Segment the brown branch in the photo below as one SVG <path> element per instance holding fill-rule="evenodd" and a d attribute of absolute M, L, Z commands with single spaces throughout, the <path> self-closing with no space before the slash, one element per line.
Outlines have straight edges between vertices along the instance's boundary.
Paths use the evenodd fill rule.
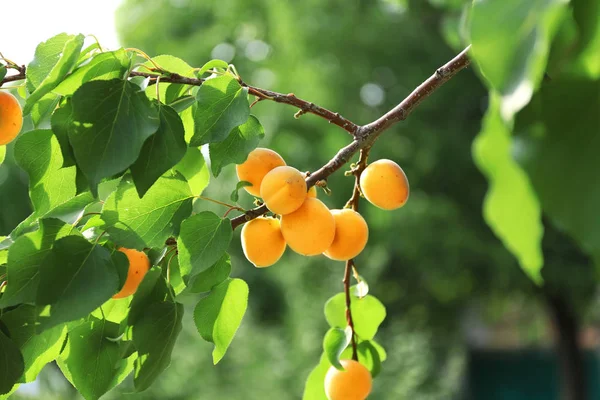
<path fill-rule="evenodd" d="M 357 348 L 356 337 L 352 315 L 351 310 L 351 303 L 350 284 L 351 274 L 353 267 L 354 263 L 352 259 L 348 259 L 345 264 L 345 270 L 343 282 L 344 286 L 345 293 L 346 307 L 346 317 L 348 326 L 351 328 L 351 335 L 352 357 L 353 360 L 358 361 Z"/>
<path fill-rule="evenodd" d="M 346 164 L 359 150 L 371 147 L 380 134 L 394 124 L 407 118 L 410 114 L 421 102 L 455 75 L 470 64 L 470 60 L 467 54 L 470 48 L 469 46 L 447 63 L 436 70 L 434 74 L 416 88 L 413 92 L 394 108 L 376 120 L 366 125 L 358 127 L 354 140 L 342 149 L 328 162 L 322 167 L 310 175 L 306 180 L 308 188 L 312 187 L 317 181 L 323 180 Z M 267 207 L 263 205 L 248 211 L 244 214 L 232 219 L 232 225 L 234 229 L 240 225 L 267 212 Z"/>
<path fill-rule="evenodd" d="M 5 83 L 22 80 L 26 79 L 26 68 L 23 64 L 23 66 L 7 66 L 10 68 L 16 69 L 20 72 L 19 73 L 15 75 L 6 76 L 1 80 L 0 81 L 0 87 Z"/>

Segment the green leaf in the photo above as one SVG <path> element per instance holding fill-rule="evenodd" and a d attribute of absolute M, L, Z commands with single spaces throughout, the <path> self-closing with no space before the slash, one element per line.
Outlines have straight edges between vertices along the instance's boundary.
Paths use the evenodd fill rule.
<path fill-rule="evenodd" d="M 171 354 L 178 336 L 182 328 L 182 321 L 184 310 L 182 303 L 160 302 L 149 305 L 133 326 L 133 341 L 138 352 L 138 357 L 135 362 L 135 370 L 134 383 L 136 391 L 142 391 L 148 388 L 157 377 L 161 373 L 169 366 L 171 359 Z"/>
<path fill-rule="evenodd" d="M 59 143 L 57 139 L 50 130 L 35 130 L 21 134 L 15 145 L 14 152 L 15 159 L 19 166 L 26 171 L 29 177 L 30 196 L 37 216 L 43 216 L 54 208 L 66 203 L 76 195 L 76 167 L 63 168 L 63 159 Z"/>
<path fill-rule="evenodd" d="M 39 326 L 40 314 L 40 307 L 29 305 L 22 305 L 14 309 L 3 314 L 1 320 L 6 326 L 10 334 L 13 341 L 19 348 L 24 360 L 24 372 L 19 381 L 22 383 L 34 381 L 39 373 L 46 364 L 55 360 L 60 353 L 66 337 L 67 330 L 65 325 L 59 325 L 47 330 L 41 331 Z"/>
<path fill-rule="evenodd" d="M 228 63 L 222 60 L 217 59 L 213 59 L 204 64 L 197 73 L 198 76 L 200 76 L 212 69 L 225 70 L 228 68 Z"/>
<path fill-rule="evenodd" d="M 355 332 L 361 340 L 368 340 L 374 337 L 380 325 L 386 317 L 386 310 L 384 306 L 378 299 L 370 295 L 361 298 L 357 298 L 351 295 L 351 309 L 355 330 Z M 325 317 L 330 326 L 344 329 L 347 325 L 345 295 L 344 293 L 339 293 L 328 300 L 325 305 Z"/>
<path fill-rule="evenodd" d="M 596 265 L 600 267 L 600 227 L 595 218 L 600 200 L 600 187 L 595 184 L 600 166 L 598 155 L 600 148 L 600 137 L 598 130 L 600 123 L 600 80 L 566 79 L 555 79 L 543 87 L 530 106 L 523 111 L 523 117 L 529 117 L 529 124 L 517 118 L 517 126 L 515 130 L 521 132 L 519 136 L 517 158 L 528 174 L 545 213 L 555 224 L 568 233 L 576 240 L 583 250 L 594 257 Z"/>
<path fill-rule="evenodd" d="M 156 132 L 159 126 L 158 110 L 135 84 L 125 80 L 114 79 L 107 81 L 93 81 L 83 84 L 72 96 L 73 123 L 68 132 L 76 161 L 90 184 L 93 192 L 100 180 L 122 172 L 135 162 L 146 139 Z"/>
<path fill-rule="evenodd" d="M 193 194 L 200 195 L 208 185 L 210 180 L 210 173 L 207 165 L 199 148 L 188 147 L 183 159 L 173 168 L 182 174 L 188 182 Z"/>
<path fill-rule="evenodd" d="M 205 270 L 221 258 L 225 253 L 228 247 L 232 237 L 232 228 L 230 220 L 226 218 L 222 218 L 211 212 L 205 211 L 192 216 L 182 223 L 178 241 L 179 263 L 183 277 L 188 275 L 193 276 Z"/>
<path fill-rule="evenodd" d="M 242 87 L 235 79 L 229 76 L 221 76 L 205 81 L 198 91 L 197 95 L 198 107 L 194 115 L 195 130 L 190 142 L 190 146 L 197 146 L 209 143 L 222 141 L 228 136 L 232 129 L 246 122 L 249 116 L 249 105 L 247 97 L 247 89 Z"/>
<path fill-rule="evenodd" d="M 93 318 L 70 331 L 68 341 L 63 354 L 61 356 L 61 369 L 66 369 L 71 381 L 79 393 L 87 400 L 96 400 L 119 383 L 119 378 L 123 379 L 133 368 L 133 363 L 122 357 L 122 343 L 107 340 L 107 338 L 119 336 L 119 324 Z"/>
<path fill-rule="evenodd" d="M 342 365 L 340 362 L 340 357 L 342 353 L 351 342 L 352 334 L 350 327 L 345 328 L 347 329 L 337 328 L 330 328 L 324 336 L 323 345 L 323 349 L 331 365 L 332 365 L 339 370 L 344 370 Z"/>
<path fill-rule="evenodd" d="M 375 342 L 370 340 L 366 340 L 359 343 L 357 347 L 357 350 L 359 361 L 362 364 L 369 370 L 374 379 L 381 371 L 381 363 L 385 360 L 386 356 L 385 350 L 379 345 Z"/>
<path fill-rule="evenodd" d="M 197 293 L 208 292 L 228 278 L 231 271 L 231 262 L 230 257 L 226 252 L 217 262 L 207 269 L 195 276 L 190 282 L 189 287 L 190 292 Z"/>
<path fill-rule="evenodd" d="M 4 145 L 0 145 L 0 163 L 1 165 L 4 161 L 6 154 L 6 146 Z"/>
<path fill-rule="evenodd" d="M 4 308 L 27 302 L 34 302 L 39 282 L 39 274 L 40 268 L 56 240 L 71 234 L 72 227 L 57 219 L 41 219 L 39 225 L 39 229 L 19 237 L 15 241 L 9 248 L 7 267 L 7 285 L 0 301 L 0 307 Z"/>
<path fill-rule="evenodd" d="M 302 400 L 327 400 L 324 388 L 324 383 L 325 377 L 331 365 L 326 355 L 322 353 L 319 363 L 310 373 L 307 379 L 304 390 Z"/>
<path fill-rule="evenodd" d="M 191 78 L 194 77 L 194 69 L 187 63 L 181 59 L 170 55 L 160 55 L 152 58 L 152 60 L 165 70 L 172 73 L 176 73 L 182 76 Z M 167 91 L 172 88 L 178 88 L 176 89 L 179 93 L 186 85 L 168 83 L 164 82 L 159 84 L 159 93 L 161 101 L 168 103 L 170 99 L 167 99 Z M 156 85 L 146 87 L 146 94 L 149 98 L 156 99 Z M 147 60 L 143 65 L 148 68 L 155 68 L 154 64 Z M 147 69 L 143 67 L 143 71 L 147 71 Z"/>
<path fill-rule="evenodd" d="M 158 178 L 179 162 L 185 156 L 187 145 L 184 139 L 184 128 L 181 120 L 177 112 L 168 106 L 158 106 L 160 123 L 158 130 L 145 142 L 141 150 L 139 157 L 131 167 L 131 173 L 139 196 L 142 197 Z"/>
<path fill-rule="evenodd" d="M 256 117 L 251 115 L 245 123 L 233 129 L 229 135 L 224 141 L 210 144 L 209 149 L 212 172 L 215 177 L 219 175 L 223 167 L 232 164 L 241 164 L 246 160 L 249 153 L 257 147 L 260 141 L 264 136 L 264 129 Z"/>
<path fill-rule="evenodd" d="M 170 101 L 169 106 L 173 108 L 177 113 L 180 113 L 192 106 L 192 105 L 196 103 L 196 99 L 195 97 L 190 95 L 186 95 L 175 99 L 171 102 Z"/>
<path fill-rule="evenodd" d="M 78 68 L 58 85 L 52 92 L 65 96 L 71 96 L 83 83 L 96 80 L 109 80 L 119 78 L 123 78 L 130 66 L 131 60 L 127 53 L 123 48 L 115 51 L 101 53 L 94 56 L 82 66 Z"/>
<path fill-rule="evenodd" d="M 580 37 L 578 43 L 579 54 L 577 56 L 577 64 L 586 76 L 596 79 L 600 77 L 600 53 L 598 50 L 600 47 L 600 3 L 595 0 L 572 0 L 573 12 L 574 17 L 579 29 Z"/>
<path fill-rule="evenodd" d="M 208 296 L 200 300 L 197 305 L 194 312 L 194 319 L 197 329 L 204 340 L 214 343 L 216 348 L 213 351 L 213 361 L 215 365 L 221 360 L 229 346 L 241 322 L 246 310 L 248 301 L 248 286 L 242 279 L 227 279 L 212 290 Z"/>
<path fill-rule="evenodd" d="M 491 87 L 501 94 L 501 113 L 505 120 L 510 120 L 514 114 L 526 105 L 543 78 L 551 41 L 562 16 L 567 9 L 567 0 L 533 0 L 525 2 L 518 0 L 497 1 L 493 0 L 478 0 L 473 3 L 471 15 L 471 37 L 472 49 L 471 54 Z"/>
<path fill-rule="evenodd" d="M 48 120 L 54 110 L 58 104 L 60 99 L 60 96 L 53 93 L 47 93 L 32 106 L 30 114 L 32 119 L 33 125 L 36 127 L 46 127 L 49 121 Z"/>
<path fill-rule="evenodd" d="M 40 269 L 40 281 L 37 292 L 36 303 L 50 306 L 50 314 L 45 323 L 47 327 L 85 317 L 100 306 L 118 291 L 119 277 L 109 251 L 101 246 L 95 245 L 80 237 L 68 236 L 56 241 L 52 249 Z"/>
<path fill-rule="evenodd" d="M 356 297 L 361 298 L 367 295 L 369 291 L 369 286 L 365 279 L 361 276 L 359 276 L 359 282 L 351 287 L 352 295 Z"/>
<path fill-rule="evenodd" d="M 139 198 L 135 188 L 129 184 L 122 184 L 117 191 L 111 194 L 105 202 L 102 212 L 102 218 L 105 222 L 106 229 L 113 241 L 121 246 L 141 250 L 146 247 L 159 247 L 163 246 L 167 238 L 177 234 L 181 221 L 190 215 L 192 210 L 192 196 L 188 183 L 179 176 L 163 176 L 151 187 L 143 198 Z"/>
<path fill-rule="evenodd" d="M 230 196 L 231 201 L 237 203 L 239 199 L 239 190 L 240 190 L 245 187 L 252 186 L 252 183 L 251 183 L 247 181 L 241 181 L 237 182 L 236 187 L 232 192 Z"/>
<path fill-rule="evenodd" d="M 112 298 L 107 301 L 100 307 L 94 311 L 90 314 L 98 319 L 103 319 L 107 321 L 112 322 L 119 324 L 127 319 L 132 298 L 130 296 L 125 298 L 113 299 Z M 123 254 L 116 251 L 113 255 L 116 254 Z"/>
<path fill-rule="evenodd" d="M 132 300 L 128 317 L 128 323 L 131 327 L 136 323 L 150 304 L 163 302 L 169 298 L 169 290 L 166 282 L 162 274 L 161 268 L 153 267 L 147 272 L 135 293 Z"/>
<path fill-rule="evenodd" d="M 60 107 L 53 112 L 51 119 L 51 125 L 52 131 L 56 137 L 60 146 L 61 152 L 63 159 L 63 167 L 68 167 L 73 166 L 76 164 L 72 148 L 68 136 L 68 128 L 73 124 L 72 115 L 72 106 L 70 101 L 67 101 Z"/>
<path fill-rule="evenodd" d="M 528 274 L 531 279 L 538 284 L 542 283 L 541 270 L 543 263 L 543 256 L 541 246 L 543 227 L 541 220 L 541 209 L 535 192 L 526 174 L 512 157 L 512 134 L 500 115 L 500 98 L 496 95 L 492 95 L 489 107 L 483 122 L 482 130 L 476 138 L 473 144 L 473 156 L 478 167 L 487 178 L 489 183 L 489 189 L 484 201 L 484 207 L 483 212 L 486 222 L 503 243 L 506 248 L 516 257 L 524 271 Z"/>
<path fill-rule="evenodd" d="M 0 330 L 0 394 L 5 394 L 10 392 L 17 381 L 23 373 L 24 369 L 24 361 L 18 347 L 13 340 L 6 336 L 2 330 Z"/>
<path fill-rule="evenodd" d="M 7 69 L 5 65 L 0 65 L 0 81 L 3 80 L 7 73 Z"/>
<path fill-rule="evenodd" d="M 63 34 L 59 34 L 46 42 L 39 45 L 36 50 L 34 59 L 29 65 L 27 69 L 27 75 L 28 79 L 35 87 L 35 89 L 26 100 L 23 110 L 24 115 L 29 114 L 34 104 L 55 88 L 71 70 L 75 67 L 82 47 L 84 42 L 84 36 L 80 34 L 75 36 Z"/>

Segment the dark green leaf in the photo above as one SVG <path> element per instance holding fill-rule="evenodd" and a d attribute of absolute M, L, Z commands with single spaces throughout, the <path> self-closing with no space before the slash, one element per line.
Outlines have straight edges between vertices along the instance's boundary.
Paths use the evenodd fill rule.
<path fill-rule="evenodd" d="M 385 318 L 386 314 L 386 310 L 384 306 L 378 299 L 370 295 L 359 299 L 351 295 L 351 309 L 355 330 L 355 332 L 361 340 L 368 340 L 374 338 L 379 326 Z M 339 293 L 327 301 L 325 305 L 325 316 L 327 321 L 331 327 L 345 328 L 347 326 L 346 313 L 345 293 Z"/>
<path fill-rule="evenodd" d="M 252 186 L 252 183 L 245 181 L 240 181 L 236 184 L 236 188 L 232 192 L 230 196 L 231 201 L 232 201 L 237 203 L 239 199 L 239 190 L 245 187 Z"/>
<path fill-rule="evenodd" d="M 146 247 L 161 247 L 167 238 L 178 233 L 179 226 L 182 220 L 189 216 L 192 210 L 192 196 L 188 183 L 179 176 L 163 176 L 151 187 L 143 198 L 139 198 L 135 188 L 129 184 L 122 184 L 117 191 L 111 194 L 105 202 L 102 213 L 102 218 L 105 222 L 106 229 L 114 242 L 121 246 L 140 250 Z"/>
<path fill-rule="evenodd" d="M 58 85 L 52 92 L 66 96 L 71 96 L 83 83 L 95 80 L 108 80 L 118 78 L 122 78 L 129 68 L 131 60 L 127 53 L 123 48 L 115 51 L 100 53 L 94 56 L 82 66 L 78 68 Z"/>
<path fill-rule="evenodd" d="M 71 35 L 59 34 L 48 41 L 39 45 L 36 50 L 34 59 L 29 65 L 27 69 L 27 75 L 28 79 L 36 88 L 27 99 L 23 111 L 24 115 L 29 114 L 34 104 L 55 88 L 63 79 L 76 65 L 84 40 L 84 36 L 80 34 L 75 36 Z"/>
<path fill-rule="evenodd" d="M 599 133 L 600 121 L 600 81 L 591 82 L 583 79 L 557 79 L 544 86 L 529 107 L 523 112 L 530 114 L 530 124 L 525 124 L 517 118 L 517 130 L 526 134 L 519 136 L 517 157 L 528 173 L 536 193 L 545 212 L 555 224 L 575 238 L 583 250 L 594 257 L 597 266 L 600 266 L 600 226 L 595 218 L 600 200 L 600 187 L 595 184 L 600 166 L 598 154 L 600 150 L 600 137 Z M 577 92 L 577 96 L 570 95 Z"/>
<path fill-rule="evenodd" d="M 164 105 L 159 108 L 159 114 L 160 124 L 158 130 L 151 137 L 147 139 L 142 148 L 139 157 L 131 167 L 131 173 L 139 196 L 142 197 L 158 178 L 174 166 L 184 157 L 187 147 L 184 137 L 184 128 L 181 120 L 176 111 L 169 107 Z"/>
<path fill-rule="evenodd" d="M 125 80 L 114 79 L 107 81 L 93 81 L 83 84 L 72 96 L 73 124 L 67 133 L 78 165 L 81 169 L 94 191 L 101 179 L 110 177 L 123 171 L 135 162 L 146 139 L 156 132 L 159 126 L 158 110 L 135 84 Z"/>
<path fill-rule="evenodd" d="M 505 120 L 509 120 L 512 116 L 529 102 L 532 94 L 543 78 L 551 41 L 562 15 L 567 9 L 567 2 L 563 0 L 533 0 L 524 2 L 520 0 L 495 1 L 491 0 L 474 1 L 471 16 L 471 31 L 472 55 L 491 87 L 502 94 L 501 113 Z"/>
<path fill-rule="evenodd" d="M 84 317 L 100 306 L 118 291 L 119 277 L 109 251 L 101 246 L 95 245 L 80 237 L 69 236 L 56 241 L 52 249 L 40 269 L 40 282 L 38 287 L 36 300 L 38 304 L 50 305 L 50 314 L 45 323 L 47 327 Z"/>
<path fill-rule="evenodd" d="M 169 290 L 166 282 L 162 274 L 161 268 L 153 267 L 147 272 L 135 293 L 132 300 L 128 317 L 128 325 L 134 325 L 150 304 L 163 302 L 169 298 Z"/>
<path fill-rule="evenodd" d="M 195 293 L 208 292 L 228 278 L 231 271 L 231 261 L 229 256 L 226 252 L 217 262 L 207 269 L 194 277 L 190 282 L 189 287 L 190 292 Z"/>
<path fill-rule="evenodd" d="M 67 333 L 66 325 L 61 325 L 45 330 L 41 330 L 39 324 L 41 308 L 31 305 L 23 305 L 2 315 L 1 321 L 5 324 L 9 331 L 13 341 L 19 348 L 22 354 L 24 361 L 24 373 L 19 381 L 22 383 L 34 381 L 39 373 L 46 364 L 55 360 L 60 353 Z"/>
<path fill-rule="evenodd" d="M 259 142 L 264 136 L 264 130 L 257 118 L 251 115 L 245 123 L 233 129 L 229 135 L 224 141 L 210 144 L 209 149 L 212 172 L 215 177 L 219 175 L 223 167 L 232 164 L 241 164 L 246 160 L 249 153 L 256 148 Z"/>
<path fill-rule="evenodd" d="M 134 383 L 136 391 L 142 391 L 148 388 L 156 378 L 160 374 L 169 366 L 171 359 L 171 354 L 177 338 L 182 328 L 182 320 L 184 309 L 181 303 L 161 302 L 149 305 L 133 326 L 133 340 L 138 352 L 138 357 L 135 362 L 135 372 Z"/>
<path fill-rule="evenodd" d="M 87 400 L 96 400 L 119 383 L 119 378 L 123 379 L 133 368 L 133 361 L 121 358 L 122 353 L 121 344 L 107 339 L 107 338 L 119 336 L 119 325 L 112 322 L 92 318 L 69 332 L 69 338 L 63 354 L 61 354 L 61 369 L 66 369 L 70 380 L 81 395 Z"/>
<path fill-rule="evenodd" d="M 192 105 L 196 103 L 196 99 L 195 97 L 190 95 L 186 95 L 175 99 L 171 102 L 170 101 L 169 106 L 173 108 L 176 112 L 180 113 L 192 106 Z"/>
<path fill-rule="evenodd" d="M 7 69 L 5 65 L 0 65 L 0 82 L 5 77 L 7 73 Z"/>
<path fill-rule="evenodd" d="M 24 369 L 24 361 L 18 347 L 15 342 L 5 335 L 1 329 L 0 331 L 0 394 L 5 394 L 11 391 L 13 387 L 23 373 Z"/>
<path fill-rule="evenodd" d="M 342 365 L 340 362 L 340 357 L 342 353 L 350 343 L 352 336 L 352 331 L 348 326 L 346 329 L 338 328 L 330 328 L 324 336 L 323 345 L 323 349 L 328 359 L 329 363 L 339 370 L 344 370 Z"/>
<path fill-rule="evenodd" d="M 543 227 L 541 220 L 541 211 L 537 196 L 526 174 L 513 158 L 512 153 L 512 135 L 502 118 L 500 114 L 500 100 L 497 95 L 493 95 L 486 115 L 484 119 L 482 129 L 473 144 L 473 156 L 478 167 L 486 176 L 489 182 L 489 188 L 484 203 L 484 217 L 487 223 L 509 251 L 517 258 L 524 271 L 537 283 L 541 283 L 541 269 L 543 265 L 543 256 L 541 246 Z M 510 192 L 510 196 L 505 195 Z"/>
<path fill-rule="evenodd" d="M 222 141 L 228 136 L 232 129 L 246 122 L 249 116 L 249 104 L 247 98 L 247 89 L 243 88 L 235 79 L 229 76 L 221 76 L 205 81 L 198 91 L 197 95 L 198 107 L 194 115 L 195 130 L 190 142 L 190 146 L 197 146 L 209 143 Z"/>
<path fill-rule="evenodd" d="M 232 237 L 232 228 L 230 220 L 226 218 L 221 218 L 212 212 L 204 211 L 193 216 L 182 222 L 178 241 L 179 263 L 183 277 L 188 275 L 193 276 L 205 270 L 219 260 L 225 253 L 228 247 Z"/>
<path fill-rule="evenodd" d="M 174 169 L 182 174 L 186 179 L 194 195 L 200 195 L 204 189 L 208 186 L 210 178 L 210 173 L 207 165 L 201 152 L 198 148 L 188 147 L 187 151 L 183 158 L 174 168 Z"/>
<path fill-rule="evenodd" d="M 580 38 L 578 44 L 579 53 L 577 58 L 577 62 L 586 75 L 592 78 L 596 79 L 600 77 L 600 53 L 597 48 L 600 44 L 600 3 L 595 0 L 572 0 L 571 3 L 573 7 L 573 14 L 578 26 L 580 34 Z"/>
<path fill-rule="evenodd" d="M 8 283 L 0 301 L 0 307 L 7 307 L 26 302 L 34 302 L 38 286 L 40 268 L 53 245 L 56 240 L 71 234 L 72 227 L 57 219 L 41 219 L 38 230 L 24 235 L 16 239 L 9 249 L 7 268 L 7 279 Z"/>
<path fill-rule="evenodd" d="M 386 355 L 382 347 L 375 342 L 370 340 L 366 340 L 359 343 L 357 349 L 359 360 L 364 366 L 368 368 L 373 378 L 374 378 L 380 373 L 381 369 L 381 362 L 385 360 Z"/>
<path fill-rule="evenodd" d="M 197 329 L 204 340 L 214 343 L 216 348 L 213 351 L 213 362 L 216 364 L 221 360 L 229 346 L 241 322 L 246 310 L 248 301 L 248 286 L 242 279 L 228 279 L 212 289 L 208 296 L 200 300 L 195 309 L 194 314 L 194 319 Z"/>

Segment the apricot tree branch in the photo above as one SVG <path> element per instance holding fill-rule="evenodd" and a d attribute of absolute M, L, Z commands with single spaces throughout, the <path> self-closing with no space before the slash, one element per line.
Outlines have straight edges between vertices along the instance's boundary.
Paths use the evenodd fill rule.
<path fill-rule="evenodd" d="M 319 181 L 325 179 L 346 164 L 359 150 L 371 147 L 380 134 L 394 124 L 407 118 L 410 114 L 421 102 L 455 75 L 470 64 L 470 60 L 467 54 L 471 46 L 469 46 L 450 61 L 435 71 L 433 75 L 416 88 L 413 92 L 395 107 L 384 115 L 369 124 L 358 127 L 352 142 L 338 151 L 334 157 L 319 169 L 308 176 L 306 181 L 309 188 Z M 244 214 L 233 218 L 231 222 L 234 229 L 248 221 L 266 213 L 268 209 L 263 205 L 254 209 L 249 210 Z"/>
<path fill-rule="evenodd" d="M 354 264 L 353 258 L 346 261 L 345 266 L 344 278 L 343 280 L 345 296 L 346 316 L 347 323 L 351 330 L 352 359 L 358 361 L 356 336 L 351 310 L 351 303 L 350 284 L 351 274 Z"/>
<path fill-rule="evenodd" d="M 20 73 L 14 75 L 6 76 L 1 80 L 0 81 L 0 87 L 5 83 L 22 80 L 26 79 L 26 68 L 23 64 L 23 66 L 9 66 L 11 67 L 18 70 L 19 72 Z"/>

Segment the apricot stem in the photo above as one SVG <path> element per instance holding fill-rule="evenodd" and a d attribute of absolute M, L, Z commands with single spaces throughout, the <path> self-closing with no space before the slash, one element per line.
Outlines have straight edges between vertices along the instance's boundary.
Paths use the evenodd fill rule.
<path fill-rule="evenodd" d="M 194 196 L 194 197 L 199 199 L 208 201 L 227 207 L 230 209 L 238 210 L 239 211 L 244 212 L 246 211 L 242 208 L 238 206 L 229 204 L 224 202 L 207 197 L 199 195 L 198 196 Z"/>

